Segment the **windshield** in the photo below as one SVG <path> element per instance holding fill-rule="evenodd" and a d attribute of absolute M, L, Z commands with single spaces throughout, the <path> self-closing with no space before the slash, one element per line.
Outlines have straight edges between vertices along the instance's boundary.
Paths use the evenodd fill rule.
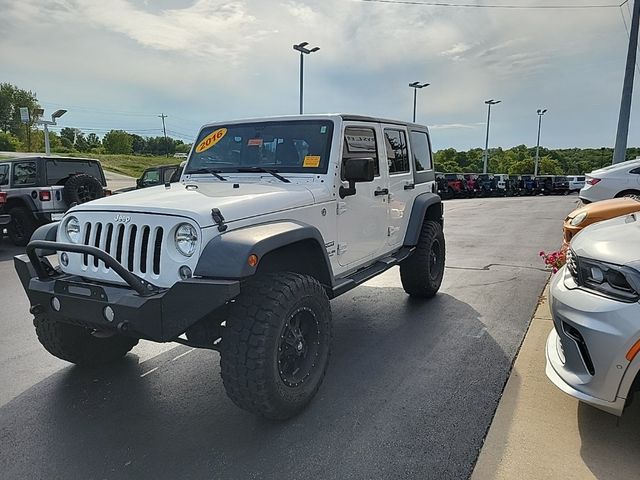
<path fill-rule="evenodd" d="M 326 173 L 328 165 L 333 128 L 333 122 L 325 120 L 293 120 L 206 127 L 200 133 L 184 173 L 189 174 L 209 169 L 221 172 L 235 172 L 249 168 L 262 168 L 278 172 L 301 173 Z"/>

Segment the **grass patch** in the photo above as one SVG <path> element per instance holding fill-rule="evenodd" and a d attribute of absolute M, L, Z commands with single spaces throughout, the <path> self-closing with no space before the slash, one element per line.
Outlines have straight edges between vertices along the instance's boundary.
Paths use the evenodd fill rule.
<path fill-rule="evenodd" d="M 146 168 L 161 165 L 169 165 L 181 163 L 185 159 L 162 156 L 115 155 L 105 154 L 90 154 L 75 153 L 67 155 L 77 157 L 82 157 L 99 159 L 104 169 L 125 175 L 138 178 Z"/>

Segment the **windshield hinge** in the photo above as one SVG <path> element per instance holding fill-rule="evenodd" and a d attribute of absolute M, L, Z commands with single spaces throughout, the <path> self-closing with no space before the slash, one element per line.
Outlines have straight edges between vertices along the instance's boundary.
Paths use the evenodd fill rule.
<path fill-rule="evenodd" d="M 223 216 L 218 208 L 213 208 L 211 211 L 212 217 L 214 221 L 218 226 L 218 230 L 219 232 L 223 232 L 227 230 L 228 226 L 226 225 L 225 224 L 225 220 Z"/>

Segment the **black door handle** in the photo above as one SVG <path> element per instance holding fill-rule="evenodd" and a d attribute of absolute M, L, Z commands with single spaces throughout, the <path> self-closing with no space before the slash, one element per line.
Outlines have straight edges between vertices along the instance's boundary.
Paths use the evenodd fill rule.
<path fill-rule="evenodd" d="M 388 195 L 389 191 L 386 187 L 385 189 L 380 189 L 375 191 L 374 194 L 375 196 Z"/>
<path fill-rule="evenodd" d="M 409 183 L 410 184 L 405 184 L 404 186 L 404 190 L 408 190 L 413 189 L 415 188 L 415 184 Z"/>

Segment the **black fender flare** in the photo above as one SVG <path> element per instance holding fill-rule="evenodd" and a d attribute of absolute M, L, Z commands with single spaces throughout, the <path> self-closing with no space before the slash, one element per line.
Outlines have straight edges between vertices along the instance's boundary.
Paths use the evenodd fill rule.
<path fill-rule="evenodd" d="M 422 225 L 425 219 L 437 221 L 444 227 L 443 212 L 443 206 L 442 201 L 439 195 L 433 193 L 425 192 L 415 197 L 412 207 L 403 245 L 411 247 L 417 245 L 421 230 Z"/>
<path fill-rule="evenodd" d="M 20 206 L 26 207 L 30 212 L 34 212 L 38 210 L 33 199 L 30 194 L 24 193 L 16 195 L 11 195 L 7 200 L 6 204 L 4 208 L 7 212 L 12 208 Z"/>
<path fill-rule="evenodd" d="M 250 277 L 263 268 L 271 271 L 278 270 L 278 263 L 282 264 L 285 270 L 292 270 L 301 273 L 312 273 L 325 287 L 333 287 L 334 279 L 330 262 L 322 235 L 316 227 L 296 221 L 276 221 L 227 231 L 213 238 L 204 248 L 194 272 L 195 276 L 211 278 L 238 279 Z M 248 257 L 253 254 L 258 256 L 257 266 L 249 266 Z"/>
<path fill-rule="evenodd" d="M 56 242 L 57 238 L 57 231 L 59 226 L 61 222 L 57 221 L 58 222 L 49 223 L 41 226 L 36 229 L 31 237 L 30 241 L 40 240 Z M 49 250 L 39 250 L 38 254 L 42 256 L 54 255 L 57 251 Z"/>

